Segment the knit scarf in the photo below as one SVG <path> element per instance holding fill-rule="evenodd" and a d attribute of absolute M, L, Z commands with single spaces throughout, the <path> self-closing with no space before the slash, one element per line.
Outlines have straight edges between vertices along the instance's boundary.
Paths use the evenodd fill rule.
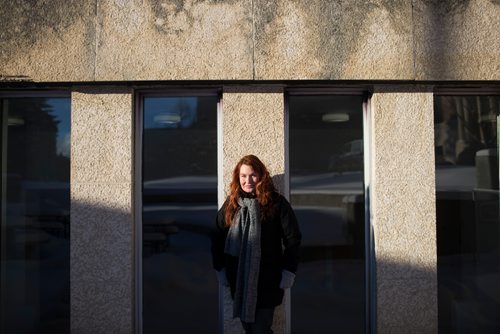
<path fill-rule="evenodd" d="M 255 198 L 240 197 L 238 201 L 240 208 L 236 214 L 234 220 L 229 229 L 225 245 L 225 253 L 239 258 L 237 272 L 236 284 L 233 305 L 233 318 L 239 317 L 243 322 L 254 322 L 257 299 L 257 292 L 261 253 L 261 237 L 260 210 L 258 200 Z"/>

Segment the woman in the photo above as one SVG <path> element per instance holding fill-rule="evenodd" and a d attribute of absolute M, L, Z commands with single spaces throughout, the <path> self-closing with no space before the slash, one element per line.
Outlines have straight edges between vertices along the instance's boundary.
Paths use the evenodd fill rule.
<path fill-rule="evenodd" d="M 285 289 L 290 288 L 293 284 L 298 263 L 298 257 L 301 235 L 295 215 L 288 201 L 281 195 L 276 192 L 271 178 L 264 164 L 255 155 L 246 155 L 239 161 L 233 171 L 228 198 L 217 214 L 215 231 L 213 236 L 212 249 L 213 263 L 220 283 L 225 286 L 230 286 L 233 300 L 233 317 L 239 317 L 246 333 L 272 333 L 271 328 L 275 306 L 281 305 Z"/>

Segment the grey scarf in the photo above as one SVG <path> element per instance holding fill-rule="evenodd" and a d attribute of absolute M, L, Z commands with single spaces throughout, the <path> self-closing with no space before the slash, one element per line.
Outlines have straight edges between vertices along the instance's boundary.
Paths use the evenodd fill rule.
<path fill-rule="evenodd" d="M 261 253 L 261 236 L 260 213 L 259 203 L 256 198 L 244 198 L 240 197 L 238 201 L 240 208 L 236 214 L 233 223 L 230 227 L 226 240 L 225 249 L 225 253 L 239 258 L 239 262 L 237 271 L 236 286 L 233 304 L 233 317 L 238 317 L 245 322 L 254 322 L 257 299 L 257 292 Z"/>

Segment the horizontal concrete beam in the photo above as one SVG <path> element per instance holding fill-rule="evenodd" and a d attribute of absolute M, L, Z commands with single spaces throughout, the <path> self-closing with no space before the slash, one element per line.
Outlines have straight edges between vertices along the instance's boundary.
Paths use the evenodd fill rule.
<path fill-rule="evenodd" d="M 500 46 L 500 3 L 496 0 L 460 0 L 444 1 L 422 0 L 351 0 L 335 1 L 307 0 L 291 1 L 287 0 L 267 1 L 263 0 L 199 1 L 152 0 L 112 1 L 101 0 L 36 2 L 25 0 L 4 1 L 0 9 L 0 81 L 69 82 L 92 81 L 183 80 L 476 80 L 500 80 Z"/>

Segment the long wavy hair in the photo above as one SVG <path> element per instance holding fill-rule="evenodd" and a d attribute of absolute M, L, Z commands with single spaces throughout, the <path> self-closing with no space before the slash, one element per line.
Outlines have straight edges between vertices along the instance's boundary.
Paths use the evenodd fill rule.
<path fill-rule="evenodd" d="M 239 208 L 238 199 L 243 191 L 241 188 L 239 176 L 240 176 L 240 169 L 242 165 L 246 165 L 251 166 L 254 171 L 260 178 L 256 186 L 256 196 L 261 208 L 261 221 L 265 220 L 269 213 L 272 195 L 275 189 L 272 179 L 265 165 L 261 161 L 260 159 L 253 155 L 246 155 L 240 159 L 233 170 L 228 197 L 228 201 L 225 212 L 225 225 L 229 227 L 232 223 L 235 215 Z"/>

